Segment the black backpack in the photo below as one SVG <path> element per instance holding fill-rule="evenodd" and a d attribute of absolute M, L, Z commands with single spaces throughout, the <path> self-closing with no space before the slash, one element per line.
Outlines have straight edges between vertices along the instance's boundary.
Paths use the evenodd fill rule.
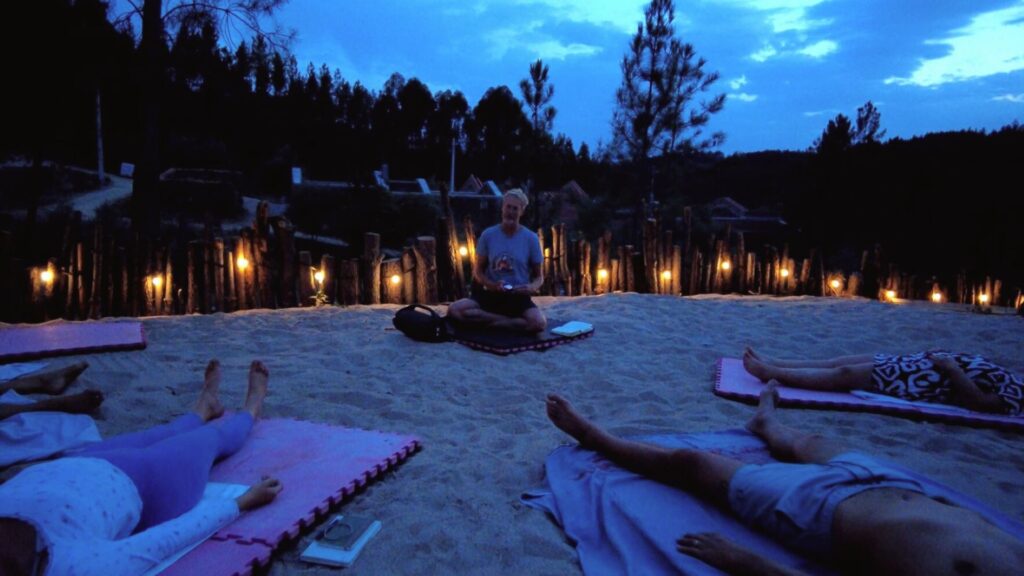
<path fill-rule="evenodd" d="M 397 311 L 393 319 L 393 323 L 396 328 L 412 339 L 425 342 L 442 342 L 450 340 L 445 319 L 429 307 L 418 304 L 412 304 Z"/>

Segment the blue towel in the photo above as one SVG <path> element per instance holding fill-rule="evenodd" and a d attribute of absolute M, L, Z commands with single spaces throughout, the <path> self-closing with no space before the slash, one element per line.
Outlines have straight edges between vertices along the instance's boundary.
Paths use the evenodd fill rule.
<path fill-rule="evenodd" d="M 696 559 L 676 551 L 675 541 L 685 533 L 717 532 L 738 544 L 779 563 L 810 574 L 835 574 L 830 568 L 801 557 L 766 536 L 744 526 L 727 512 L 686 492 L 658 483 L 622 469 L 594 453 L 575 446 L 560 446 L 548 456 L 545 464 L 548 486 L 525 493 L 521 499 L 527 505 L 548 512 L 576 545 L 583 571 L 589 576 L 631 574 L 723 574 Z M 687 435 L 675 434 L 636 437 L 632 439 L 669 447 L 708 450 L 747 462 L 764 463 L 772 460 L 762 441 L 744 429 Z M 998 527 L 1024 541 L 1024 525 L 1003 515 L 980 502 L 892 463 L 885 462 L 916 479 L 931 492 L 959 506 L 976 511 Z"/>

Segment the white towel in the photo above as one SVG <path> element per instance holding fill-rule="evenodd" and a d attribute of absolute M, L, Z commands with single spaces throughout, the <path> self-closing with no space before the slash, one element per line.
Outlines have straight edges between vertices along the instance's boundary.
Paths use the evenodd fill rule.
<path fill-rule="evenodd" d="M 52 412 L 30 412 L 16 415 L 0 421 L 0 467 L 20 462 L 48 457 L 58 453 L 90 443 L 100 441 L 101 437 L 93 419 L 87 415 Z M 9 404 L 25 404 L 33 401 L 10 390 L 0 397 L 0 403 Z"/>

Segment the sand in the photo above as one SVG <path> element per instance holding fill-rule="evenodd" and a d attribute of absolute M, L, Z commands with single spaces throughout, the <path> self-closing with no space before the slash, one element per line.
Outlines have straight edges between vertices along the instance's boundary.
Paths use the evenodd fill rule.
<path fill-rule="evenodd" d="M 242 403 L 247 365 L 253 357 L 266 361 L 272 376 L 265 416 L 294 418 L 419 435 L 425 448 L 343 505 L 342 510 L 379 517 L 385 527 L 363 553 L 349 574 L 573 574 L 581 572 L 573 548 L 549 517 L 518 502 L 521 492 L 544 483 L 543 460 L 553 448 L 569 439 L 547 422 L 542 403 L 546 392 L 557 391 L 571 399 L 583 413 L 619 434 L 703 431 L 742 426 L 753 408 L 714 396 L 710 390 L 717 358 L 740 355 L 747 344 L 771 356 L 803 355 L 817 357 L 858 353 L 916 351 L 936 347 L 981 353 L 1024 375 L 1024 317 L 971 314 L 960 308 L 923 303 L 887 304 L 863 300 L 713 296 L 682 298 L 649 295 L 619 294 L 584 298 L 538 298 L 539 305 L 552 318 L 587 321 L 597 326 L 593 338 L 546 351 L 499 357 L 454 344 L 424 344 L 409 340 L 390 326 L 396 306 L 302 309 L 144 319 L 149 346 L 143 351 L 85 355 L 91 366 L 71 391 L 94 386 L 107 395 L 97 423 L 105 436 L 146 427 L 181 413 L 193 404 L 206 360 L 217 356 L 223 363 L 222 395 L 228 407 Z M 1024 521 L 1024 434 L 920 422 L 874 414 L 785 409 L 784 422 L 837 436 L 854 448 L 884 456 L 929 475 Z M 297 559 L 308 536 L 276 555 L 270 574 L 337 574 L 335 570 L 308 565 Z"/>

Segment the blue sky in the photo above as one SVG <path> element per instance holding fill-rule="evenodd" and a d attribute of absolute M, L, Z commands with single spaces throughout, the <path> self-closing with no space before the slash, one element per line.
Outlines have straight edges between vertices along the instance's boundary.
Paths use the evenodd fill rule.
<path fill-rule="evenodd" d="M 778 149 L 807 149 L 838 112 L 854 117 L 857 108 L 870 99 L 879 109 L 887 136 L 905 138 L 936 131 L 998 128 L 1024 117 L 1024 0 L 676 0 L 676 32 L 722 76 L 712 90 L 728 94 L 725 110 L 713 118 L 711 129 L 726 132 L 725 153 Z M 528 76 L 528 65 L 539 57 L 549 64 L 558 112 L 553 129 L 595 149 L 599 142 L 608 143 L 615 90 L 621 81 L 620 62 L 647 2 L 634 0 L 292 0 L 276 14 L 277 22 L 298 33 L 291 48 L 303 71 L 309 62 L 339 70 L 344 78 L 378 91 L 392 71 L 422 80 L 431 90 L 460 89 L 473 107 L 489 86 L 508 85 L 518 95 L 518 81 Z"/>

